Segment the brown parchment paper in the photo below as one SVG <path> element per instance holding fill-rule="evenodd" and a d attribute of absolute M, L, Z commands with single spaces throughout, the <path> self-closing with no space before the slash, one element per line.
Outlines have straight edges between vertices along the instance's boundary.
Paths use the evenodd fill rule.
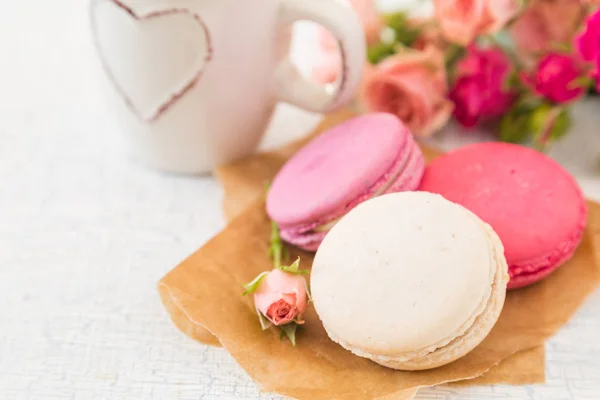
<path fill-rule="evenodd" d="M 476 378 L 469 380 L 463 380 L 449 383 L 450 386 L 460 387 L 496 384 L 524 385 L 541 383 L 545 382 L 545 351 L 544 346 L 539 346 L 519 352 L 507 358 L 484 374 Z"/>
<path fill-rule="evenodd" d="M 323 122 L 310 134 L 306 137 L 273 151 L 254 155 L 237 162 L 222 166 L 215 172 L 224 189 L 223 205 L 226 218 L 230 220 L 237 215 L 264 194 L 264 183 L 272 180 L 283 164 L 297 151 L 311 139 L 320 133 L 354 116 L 354 112 L 343 110 L 325 118 Z M 510 384 L 517 385 L 541 383 L 545 382 L 545 348 L 541 346 L 531 351 L 524 351 L 518 353 L 494 367 L 480 378 L 460 382 L 456 385 L 471 386 L 489 384 Z M 219 341 L 208 332 L 200 330 L 197 335 L 202 333 L 202 337 L 195 336 L 197 340 L 210 344 Z M 441 154 L 438 150 L 421 145 L 424 154 L 428 162 Z"/>
<path fill-rule="evenodd" d="M 510 292 L 500 318 L 488 337 L 475 350 L 456 362 L 433 370 L 416 372 L 393 371 L 353 355 L 329 340 L 313 309 L 306 314 L 306 324 L 297 334 L 298 344 L 295 349 L 286 341 L 280 341 L 276 330 L 260 331 L 251 298 L 240 296 L 241 286 L 259 273 L 270 268 L 270 262 L 266 256 L 270 226 L 262 201 L 257 201 L 238 216 L 220 233 L 161 280 L 159 287 L 161 297 L 174 319 L 185 315 L 185 319 L 210 331 L 259 385 L 262 389 L 301 399 L 375 399 L 387 396 L 407 396 L 405 390 L 480 376 L 501 361 L 520 351 L 539 346 L 566 322 L 578 308 L 588 294 L 597 287 L 600 274 L 595 262 L 596 254 L 593 242 L 598 240 L 600 233 L 600 206 L 590 202 L 590 222 L 581 245 L 570 262 L 542 282 L 528 288 Z M 312 262 L 312 255 L 291 248 L 291 259 L 301 255 L 303 268 L 309 268 Z"/>
<path fill-rule="evenodd" d="M 265 391 L 274 391 L 293 397 L 311 399 L 365 399 L 410 398 L 415 394 L 413 388 L 480 376 L 476 381 L 482 383 L 534 383 L 544 371 L 537 370 L 538 376 L 511 373 L 511 369 L 520 370 L 543 364 L 542 342 L 564 324 L 598 283 L 600 275 L 596 266 L 594 244 L 600 231 L 600 211 L 596 204 L 590 203 L 590 222 L 583 242 L 573 259 L 545 281 L 532 287 L 510 293 L 500 320 L 488 338 L 468 356 L 448 366 L 425 372 L 399 372 L 386 369 L 352 355 L 329 340 L 312 310 L 307 316 L 308 324 L 298 334 L 298 347 L 294 349 L 288 343 L 277 340 L 276 332 L 260 332 L 250 299 L 240 297 L 240 285 L 271 266 L 266 253 L 269 224 L 261 201 L 254 203 L 242 213 L 222 232 L 164 278 L 159 285 L 161 297 L 173 320 L 185 333 L 199 340 L 216 344 L 215 334 L 221 343 L 259 384 Z M 233 186 L 246 189 L 241 196 L 225 197 L 229 215 L 237 214 L 257 197 L 256 186 L 262 186 L 276 171 L 295 150 L 292 146 L 280 152 L 268 153 L 253 157 L 248 164 L 238 164 L 242 186 Z M 218 171 L 228 194 L 229 179 L 222 174 L 235 171 L 234 165 Z M 313 256 L 294 250 L 301 255 L 305 269 L 310 265 Z M 328 122 L 336 123 L 352 115 L 335 114 Z M 489 369 L 504 360 L 497 368 Z"/>

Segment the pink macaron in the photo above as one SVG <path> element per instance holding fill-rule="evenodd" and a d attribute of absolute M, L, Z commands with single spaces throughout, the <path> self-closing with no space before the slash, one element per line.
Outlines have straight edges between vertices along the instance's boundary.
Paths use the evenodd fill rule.
<path fill-rule="evenodd" d="M 415 190 L 421 181 L 425 165 L 423 155 L 407 127 L 394 115 L 383 113 L 372 113 L 352 119 L 322 134 L 302 149 L 285 164 L 273 181 L 267 197 L 267 213 L 279 226 L 283 240 L 306 250 L 315 251 L 331 227 L 343 216 L 360 203 L 385 193 Z"/>
<path fill-rule="evenodd" d="M 576 181 L 562 166 L 540 152 L 521 146 L 503 143 L 482 143 L 465 147 L 436 159 L 426 169 L 421 185 L 420 190 L 441 194 L 449 200 L 464 206 L 492 226 L 502 240 L 511 278 L 507 288 L 514 289 L 530 285 L 544 278 L 571 258 L 582 238 L 587 216 L 586 202 Z"/>

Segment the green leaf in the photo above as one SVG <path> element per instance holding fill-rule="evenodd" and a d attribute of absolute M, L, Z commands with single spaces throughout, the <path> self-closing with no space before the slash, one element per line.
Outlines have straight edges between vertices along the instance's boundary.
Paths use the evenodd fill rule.
<path fill-rule="evenodd" d="M 573 52 L 573 47 L 571 44 L 563 42 L 558 42 L 554 41 L 550 43 L 550 50 L 553 50 L 554 52 L 566 54 L 572 54 Z"/>
<path fill-rule="evenodd" d="M 504 81 L 503 89 L 507 91 L 511 91 L 514 90 L 518 91 L 521 90 L 523 85 L 521 79 L 517 70 L 513 70 L 509 75 L 505 82 Z"/>
<path fill-rule="evenodd" d="M 387 14 L 383 16 L 383 20 L 386 26 L 387 26 L 393 30 L 395 34 L 395 41 L 409 47 L 418 39 L 421 33 L 421 29 L 418 27 L 410 24 L 407 14 L 403 12 L 397 12 L 395 13 Z"/>
<path fill-rule="evenodd" d="M 542 98 L 538 96 L 525 94 L 520 99 L 517 104 L 518 108 L 522 109 L 526 108 L 531 112 L 536 108 L 541 106 L 544 102 Z"/>
<path fill-rule="evenodd" d="M 255 304 L 255 309 L 259 319 L 259 321 L 261 328 L 263 331 L 267 329 L 272 326 L 272 324 L 258 309 Z"/>
<path fill-rule="evenodd" d="M 401 36 L 399 34 L 398 39 L 400 41 L 407 46 L 412 46 L 417 39 L 419 38 L 421 32 L 412 30 L 411 31 L 407 31 L 403 32 Z"/>
<path fill-rule="evenodd" d="M 402 29 L 396 29 L 395 31 L 396 41 L 408 47 L 412 46 L 417 39 L 418 39 L 421 34 L 420 30 L 418 30 L 407 26 Z"/>
<path fill-rule="evenodd" d="M 536 135 L 540 134 L 540 132 L 544 131 L 548 121 L 548 117 L 550 112 L 554 109 L 550 104 L 545 103 L 538 106 L 532 113 L 530 125 L 533 134 Z"/>
<path fill-rule="evenodd" d="M 554 140 L 558 139 L 564 136 L 568 131 L 571 126 L 572 119 L 568 109 L 562 109 L 560 113 L 557 116 L 552 127 L 549 137 L 549 139 Z"/>
<path fill-rule="evenodd" d="M 587 90 L 587 89 L 591 88 L 595 84 L 595 80 L 592 78 L 588 76 L 581 76 L 576 78 L 570 82 L 569 83 L 567 87 L 569 89 L 583 88 Z"/>
<path fill-rule="evenodd" d="M 279 266 L 278 269 L 284 272 L 296 275 L 304 275 L 309 273 L 311 271 L 307 270 L 301 270 L 299 269 L 300 263 L 300 257 L 298 257 L 296 261 L 292 264 L 289 266 Z"/>
<path fill-rule="evenodd" d="M 456 63 L 465 56 L 467 50 L 463 47 L 455 44 L 451 44 L 446 51 L 445 56 L 445 62 L 446 68 L 451 74 L 454 69 Z"/>
<path fill-rule="evenodd" d="M 311 290 L 310 285 L 305 279 L 305 287 L 309 304 L 313 302 Z"/>
<path fill-rule="evenodd" d="M 531 126 L 532 108 L 521 103 L 515 106 L 501 119 L 500 126 L 500 139 L 505 142 L 514 143 L 522 143 L 531 133 Z"/>
<path fill-rule="evenodd" d="M 543 104 L 534 111 L 531 121 L 531 127 L 535 144 L 538 149 L 543 150 L 553 141 L 563 136 L 567 133 L 571 123 L 571 119 L 568 110 L 559 106 L 554 106 L 547 104 Z"/>
<path fill-rule="evenodd" d="M 367 48 L 367 57 L 370 63 L 374 65 L 378 64 L 380 62 L 386 58 L 396 53 L 395 47 L 395 43 L 377 43 Z"/>
<path fill-rule="evenodd" d="M 243 296 L 247 295 L 248 294 L 256 292 L 262 281 L 269 273 L 270 272 L 264 272 L 260 274 L 250 282 L 242 286 L 246 289 L 245 290 L 242 295 Z"/>
<path fill-rule="evenodd" d="M 405 27 L 408 21 L 408 17 L 407 13 L 403 12 L 396 12 L 392 13 L 384 14 L 382 18 L 385 25 L 395 30 Z"/>
<path fill-rule="evenodd" d="M 283 338 L 284 333 L 288 338 L 294 347 L 296 346 L 296 340 L 295 336 L 297 329 L 298 325 L 295 323 L 292 323 L 280 326 L 281 330 L 280 339 Z"/>

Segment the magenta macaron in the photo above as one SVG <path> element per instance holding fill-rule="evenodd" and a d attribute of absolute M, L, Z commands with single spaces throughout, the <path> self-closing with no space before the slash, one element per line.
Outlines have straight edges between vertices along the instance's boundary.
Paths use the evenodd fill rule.
<path fill-rule="evenodd" d="M 514 289 L 530 285 L 544 278 L 571 258 L 582 238 L 586 222 L 587 209 L 584 197 L 574 178 L 560 165 L 540 152 L 521 146 L 503 143 L 482 143 L 465 147 L 434 160 L 426 169 L 420 188 L 422 190 L 440 194 L 449 200 L 462 205 L 476 214 L 496 231 L 504 245 L 511 279 L 507 288 Z"/>
<path fill-rule="evenodd" d="M 415 190 L 421 181 L 425 165 L 423 155 L 407 127 L 394 115 L 383 113 L 372 113 L 349 120 L 323 133 L 298 152 L 283 167 L 273 181 L 268 194 L 266 204 L 268 216 L 279 225 L 283 240 L 306 250 L 315 251 L 331 227 L 343 216 L 360 203 L 384 193 Z"/>

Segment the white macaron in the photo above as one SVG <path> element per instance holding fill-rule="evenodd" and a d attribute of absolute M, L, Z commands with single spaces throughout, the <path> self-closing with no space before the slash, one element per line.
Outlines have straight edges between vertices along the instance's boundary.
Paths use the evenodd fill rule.
<path fill-rule="evenodd" d="M 391 368 L 405 370 L 419 370 L 433 368 L 449 363 L 467 354 L 486 337 L 496 322 L 503 306 L 509 277 L 502 244 L 494 231 L 470 211 L 437 195 L 423 192 L 407 192 L 386 195 L 367 201 L 354 209 L 337 223 L 326 237 L 318 251 L 312 268 L 311 285 L 315 308 L 330 338 L 355 354 Z"/>

